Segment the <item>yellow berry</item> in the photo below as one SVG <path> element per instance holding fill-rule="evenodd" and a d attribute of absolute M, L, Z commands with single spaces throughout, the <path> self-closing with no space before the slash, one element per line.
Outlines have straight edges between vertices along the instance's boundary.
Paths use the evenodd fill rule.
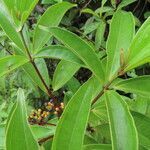
<path fill-rule="evenodd" d="M 38 117 L 39 122 L 42 118 L 40 117 Z"/>
<path fill-rule="evenodd" d="M 30 118 L 33 118 L 33 115 L 30 115 Z"/>
<path fill-rule="evenodd" d="M 46 111 L 43 111 L 43 114 L 46 114 Z"/>
<path fill-rule="evenodd" d="M 35 116 L 34 115 L 34 119 L 37 119 L 39 117 Z"/>
<path fill-rule="evenodd" d="M 61 101 L 60 105 L 64 106 L 64 103 L 62 102 Z"/>
<path fill-rule="evenodd" d="M 56 115 L 59 113 L 56 111 L 53 113 Z"/>
<path fill-rule="evenodd" d="M 38 112 L 41 112 L 43 110 L 39 109 L 38 108 Z"/>
<path fill-rule="evenodd" d="M 57 111 L 59 111 L 59 108 L 57 107 L 54 109 Z"/>
<path fill-rule="evenodd" d="M 47 116 L 48 115 L 51 113 L 47 112 Z"/>
<path fill-rule="evenodd" d="M 52 110 L 52 106 L 50 105 L 45 107 L 47 108 L 46 109 L 50 110 L 51 108 Z"/>

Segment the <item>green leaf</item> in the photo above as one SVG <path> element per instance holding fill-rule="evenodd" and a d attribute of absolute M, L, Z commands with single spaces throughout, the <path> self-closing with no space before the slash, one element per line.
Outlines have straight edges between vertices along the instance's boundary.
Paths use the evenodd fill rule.
<path fill-rule="evenodd" d="M 74 77 L 72 77 L 67 83 L 66 85 L 68 90 L 69 91 L 70 91 L 75 94 L 75 93 L 79 88 L 81 85 L 79 81 Z"/>
<path fill-rule="evenodd" d="M 37 140 L 48 137 L 49 136 L 51 136 L 55 134 L 55 132 L 56 126 L 42 126 L 36 125 L 32 125 L 30 126 L 34 136 L 35 136 Z"/>
<path fill-rule="evenodd" d="M 117 11 L 113 16 L 110 27 L 110 31 L 109 36 L 107 42 L 107 53 L 108 57 L 107 66 L 107 79 L 110 80 L 112 79 L 118 74 L 119 68 L 125 65 L 120 63 L 123 62 L 124 62 L 124 57 L 125 53 L 128 49 L 132 41 L 134 34 L 134 20 L 132 15 L 133 14 L 122 11 Z M 121 62 L 119 61 L 121 60 Z"/>
<path fill-rule="evenodd" d="M 82 28 L 84 31 L 83 35 L 85 35 L 89 34 L 97 29 L 100 23 L 99 22 L 95 22 L 91 21 L 93 22 L 87 22 Z"/>
<path fill-rule="evenodd" d="M 137 133 L 133 118 L 132 117 L 130 113 L 127 105 L 120 96 L 116 92 L 112 91 L 107 91 L 105 95 L 106 97 L 106 105 L 108 113 L 109 121 L 110 125 L 110 129 L 112 142 L 112 149 L 115 150 L 127 150 L 125 149 L 132 150 L 138 150 L 138 140 Z"/>
<path fill-rule="evenodd" d="M 106 25 L 105 22 L 101 21 L 96 31 L 95 40 L 95 46 L 97 50 L 100 48 L 102 41 L 104 37 L 105 29 Z"/>
<path fill-rule="evenodd" d="M 117 1 L 115 0 L 109 0 L 111 1 L 111 5 L 115 8 L 116 8 L 116 5 Z"/>
<path fill-rule="evenodd" d="M 120 4 L 118 5 L 117 9 L 120 9 L 136 1 L 137 0 L 122 0 Z"/>
<path fill-rule="evenodd" d="M 88 13 L 94 16 L 98 17 L 100 16 L 91 9 L 87 8 L 86 8 L 82 10 L 81 9 L 81 13 Z"/>
<path fill-rule="evenodd" d="M 31 62 L 27 63 L 22 67 L 23 69 L 34 83 L 42 90 L 46 93 L 47 93 L 47 90 L 44 85 L 36 71 L 32 64 L 30 63 Z M 36 58 L 35 63 L 36 65 L 46 84 L 49 88 L 50 85 L 50 81 L 51 83 L 49 76 L 47 68 L 45 61 L 41 58 L 37 59 Z"/>
<path fill-rule="evenodd" d="M 86 125 L 87 123 L 90 110 L 92 96 L 93 88 L 93 80 L 91 79 L 82 86 L 79 89 L 71 99 L 68 103 L 59 121 L 56 131 L 53 141 L 52 150 L 78 150 L 76 149 L 80 150 L 82 147 Z M 82 117 L 82 122 L 81 119 L 81 115 Z"/>
<path fill-rule="evenodd" d="M 46 84 L 49 88 L 51 82 L 50 79 L 47 66 L 45 60 L 40 58 L 41 59 L 35 59 L 35 63 L 37 67 L 40 72 L 40 74 L 41 74 L 43 78 L 46 83 Z"/>
<path fill-rule="evenodd" d="M 146 115 L 148 110 L 150 99 L 148 97 L 144 97 L 139 95 L 137 95 L 135 99 L 132 101 L 131 99 L 130 102 L 131 102 L 129 106 L 130 106 L 130 109 L 136 112 L 138 112 L 145 115 L 145 113 Z"/>
<path fill-rule="evenodd" d="M 0 18 L 1 22 L 0 20 L 0 25 L 5 32 L 8 37 L 21 49 L 24 49 L 24 46 L 22 41 L 21 38 L 20 34 L 19 34 L 15 28 L 14 24 L 11 22 L 13 22 L 9 16 L 9 15 L 5 9 L 4 8 L 4 4 L 3 6 L 1 2 L 0 5 Z"/>
<path fill-rule="evenodd" d="M 149 43 L 150 35 L 150 16 L 143 24 L 139 30 L 138 31 L 128 51 L 127 59 L 126 63 L 128 64 L 126 65 L 124 70 L 127 71 L 139 66 L 146 63 L 150 62 L 150 41 Z"/>
<path fill-rule="evenodd" d="M 144 96 L 148 96 L 149 98 L 150 94 L 150 76 L 146 75 L 148 76 L 143 76 L 130 79 L 124 80 L 121 81 L 114 85 L 114 87 L 115 89 L 131 93 L 140 94 Z"/>
<path fill-rule="evenodd" d="M 48 35 L 50 34 L 46 32 L 39 28 L 40 25 L 48 27 L 58 26 L 62 18 L 66 12 L 67 11 L 71 8 L 75 6 L 75 5 L 72 4 L 67 2 L 61 2 L 63 3 L 59 3 L 52 6 L 48 8 L 41 18 L 37 24 L 36 28 L 35 29 L 33 41 L 34 46 L 33 44 L 35 50 L 38 49 L 42 48 L 48 41 L 48 40 L 51 36 L 52 35 Z"/>
<path fill-rule="evenodd" d="M 16 56 L 18 55 L 14 56 L 7 56 L 0 59 L 0 77 L 14 70 L 15 69 L 16 69 L 25 64 L 29 61 L 26 57 L 20 56 Z"/>
<path fill-rule="evenodd" d="M 5 127 L 2 123 L 0 126 L 0 149 L 3 150 L 4 149 L 4 145 L 5 133 Z"/>
<path fill-rule="evenodd" d="M 21 150 L 19 149 L 26 150 L 38 150 L 39 148 L 38 144 L 35 140 L 33 136 L 27 120 L 27 116 L 26 112 L 25 101 L 24 93 L 22 89 L 19 89 L 18 92 L 17 97 L 17 101 L 15 107 L 13 111 L 10 115 L 10 118 L 7 124 L 6 133 L 6 149 L 9 150 L 13 150 L 11 149 L 17 150 Z"/>
<path fill-rule="evenodd" d="M 42 0 L 42 4 L 54 4 L 60 2 L 62 2 L 62 0 Z"/>
<path fill-rule="evenodd" d="M 150 127 L 149 129 L 150 123 L 150 118 L 143 115 L 139 113 L 133 112 L 132 111 L 133 118 L 134 118 L 137 129 L 139 136 L 139 144 L 144 147 L 148 149 L 150 149 L 150 133 L 149 135 L 150 131 Z"/>
<path fill-rule="evenodd" d="M 99 81 L 103 82 L 104 80 L 104 73 L 102 69 L 102 65 L 100 60 L 99 60 L 97 56 L 94 52 L 93 48 L 86 42 L 76 35 L 64 29 L 59 28 L 55 27 L 51 28 L 50 29 L 50 33 L 51 33 L 57 38 L 64 44 L 68 46 L 72 52 L 76 54 L 89 68 L 99 80 Z"/>
<path fill-rule="evenodd" d="M 22 1 L 18 0 L 13 1 L 9 0 L 3 0 L 9 11 L 11 16 L 12 16 L 15 23 L 19 30 L 20 30 L 23 24 L 26 20 L 35 6 L 37 4 L 38 0 L 20 0 Z"/>
<path fill-rule="evenodd" d="M 81 66 L 75 63 L 71 63 L 67 61 L 62 60 L 57 66 L 57 67 L 54 73 L 52 84 L 53 90 L 55 91 L 62 87 L 64 84 L 68 82 L 79 69 Z"/>
<path fill-rule="evenodd" d="M 49 46 L 47 47 L 42 49 L 35 54 L 34 58 L 49 58 L 58 59 L 62 59 L 70 62 L 77 63 L 83 65 L 85 64 L 72 52 L 67 48 L 63 46 Z"/>
<path fill-rule="evenodd" d="M 88 144 L 90 145 L 85 145 L 83 146 L 83 150 L 112 150 L 111 145 L 105 144 Z"/>

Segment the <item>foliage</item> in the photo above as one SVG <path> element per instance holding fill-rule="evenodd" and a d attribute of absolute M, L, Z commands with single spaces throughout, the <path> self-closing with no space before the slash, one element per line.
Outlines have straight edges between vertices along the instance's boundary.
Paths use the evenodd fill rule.
<path fill-rule="evenodd" d="M 15 150 L 25 149 L 42 150 L 94 150 L 101 149 L 105 150 L 109 149 L 118 150 L 146 150 L 150 149 L 150 133 L 149 129 L 150 121 L 150 102 L 149 97 L 150 83 L 150 76 L 144 73 L 140 74 L 137 70 L 144 69 L 149 66 L 150 58 L 150 19 L 148 16 L 149 12 L 144 13 L 145 20 L 140 20 L 131 12 L 127 11 L 131 4 L 136 4 L 135 0 L 110 1 L 104 0 L 100 1 L 73 1 L 51 0 L 33 1 L 27 0 L 18 1 L 0 0 L 0 28 L 1 26 L 0 39 L 1 46 L 0 57 L 0 108 L 1 112 L 0 117 L 0 149 Z M 96 9 L 87 7 L 90 3 L 95 4 L 101 4 Z M 75 19 L 81 17 L 86 18 L 86 22 L 81 23 Z M 80 79 L 78 75 L 82 70 L 85 75 L 85 79 Z"/>

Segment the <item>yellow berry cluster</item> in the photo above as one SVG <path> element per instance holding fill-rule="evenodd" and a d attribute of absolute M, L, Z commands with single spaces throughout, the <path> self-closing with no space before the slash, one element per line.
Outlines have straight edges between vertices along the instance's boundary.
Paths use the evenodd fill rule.
<path fill-rule="evenodd" d="M 32 110 L 32 111 L 29 117 L 29 122 L 36 123 L 45 122 L 48 118 L 50 114 L 50 112 L 48 111 L 44 111 L 41 109 L 37 109 L 39 110 Z"/>
<path fill-rule="evenodd" d="M 59 117 L 62 113 L 64 108 L 64 103 L 60 103 L 56 105 L 55 105 L 51 102 L 46 102 L 45 104 L 44 102 L 44 107 L 42 108 L 40 108 L 36 110 L 32 110 L 32 112 L 30 114 L 28 119 L 31 124 L 43 124 L 47 122 L 50 118 L 52 118 L 53 115 L 55 115 Z"/>
<path fill-rule="evenodd" d="M 64 103 L 59 103 L 61 104 L 57 107 L 55 107 L 55 109 L 54 114 L 57 115 L 61 113 L 62 113 L 62 112 L 64 108 Z"/>

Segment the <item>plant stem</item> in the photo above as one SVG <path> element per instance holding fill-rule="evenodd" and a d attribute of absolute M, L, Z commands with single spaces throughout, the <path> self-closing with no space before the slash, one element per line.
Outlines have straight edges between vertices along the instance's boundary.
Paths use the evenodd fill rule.
<path fill-rule="evenodd" d="M 34 60 L 31 55 L 28 48 L 25 40 L 23 35 L 23 31 L 21 29 L 20 34 L 21 35 L 25 48 L 25 49 L 30 60 L 30 61 L 34 68 L 36 72 L 43 84 L 46 90 L 48 95 L 52 98 L 55 99 L 55 97 L 50 90 L 42 76 L 34 61 Z"/>
<path fill-rule="evenodd" d="M 40 145 L 48 140 L 53 138 L 53 134 L 52 136 L 49 136 L 45 138 L 40 139 L 38 142 Z"/>
<path fill-rule="evenodd" d="M 95 104 L 100 97 L 104 94 L 106 90 L 108 90 L 109 87 L 113 81 L 114 80 L 111 81 L 103 87 L 103 88 L 99 93 L 93 100 L 91 106 Z"/>

